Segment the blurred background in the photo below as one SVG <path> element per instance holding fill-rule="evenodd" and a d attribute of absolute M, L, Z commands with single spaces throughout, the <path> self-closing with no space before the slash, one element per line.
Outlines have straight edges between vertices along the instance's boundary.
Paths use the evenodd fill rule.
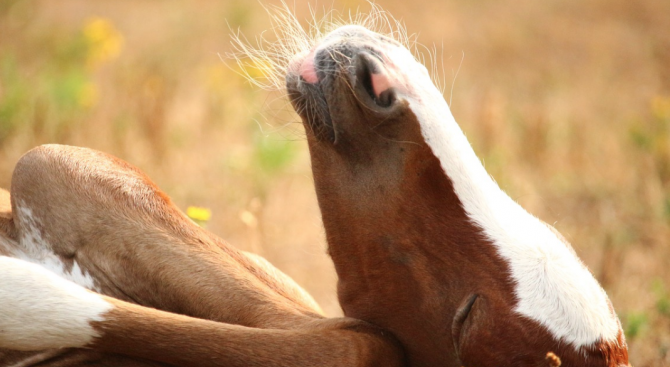
<path fill-rule="evenodd" d="M 404 22 L 421 43 L 438 49 L 439 71 L 453 113 L 491 174 L 516 201 L 563 233 L 608 292 L 623 323 L 631 349 L 631 362 L 636 366 L 670 366 L 670 2 L 664 0 L 496 1 L 379 0 L 379 5 Z M 90 147 L 119 156 L 146 171 L 184 211 L 190 206 L 204 207 L 213 213 L 205 226 L 239 248 L 260 253 L 310 291 L 330 316 L 341 315 L 335 293 L 336 278 L 325 248 L 324 235 L 315 198 L 303 130 L 285 98 L 250 85 L 239 73 L 260 74 L 260 69 L 242 70 L 224 55 L 231 51 L 230 32 L 238 29 L 251 40 L 270 28 L 268 14 L 254 1 L 63 0 L 37 1 L 1 0 L 0 5 L 0 187 L 9 187 L 13 165 L 24 152 L 41 143 L 60 143 Z M 339 0 L 311 4 L 320 15 L 324 6 L 345 12 L 370 9 L 365 1 Z M 300 20 L 310 18 L 307 2 L 293 5 Z"/>

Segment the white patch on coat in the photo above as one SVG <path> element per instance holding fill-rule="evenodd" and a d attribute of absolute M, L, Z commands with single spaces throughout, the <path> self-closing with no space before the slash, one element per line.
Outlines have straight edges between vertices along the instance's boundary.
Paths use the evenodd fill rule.
<path fill-rule="evenodd" d="M 423 137 L 441 163 L 442 167 L 453 183 L 454 189 L 470 219 L 482 229 L 496 247 L 498 252 L 509 264 L 518 302 L 515 311 L 543 325 L 557 338 L 578 347 L 590 345 L 599 340 L 615 342 L 621 325 L 611 310 L 609 301 L 604 291 L 592 275 L 569 247 L 560 240 L 547 225 L 530 214 L 503 192 L 486 171 L 453 117 L 447 104 L 442 95 L 431 81 L 425 68 L 404 48 L 389 46 L 385 54 L 392 62 L 387 67 L 396 69 L 388 73 L 398 86 L 398 99 L 406 99 L 419 120 Z"/>
<path fill-rule="evenodd" d="M 21 218 L 22 227 L 19 242 L 19 246 L 13 251 L 12 256 L 40 265 L 60 276 L 81 286 L 91 290 L 98 290 L 92 277 L 80 267 L 75 260 L 72 267 L 68 272 L 65 265 L 59 256 L 54 253 L 50 244 L 44 240 L 38 228 L 40 224 L 30 208 L 24 205 L 17 205 L 16 216 Z"/>
<path fill-rule="evenodd" d="M 100 335 L 91 325 L 91 321 L 104 321 L 103 315 L 114 307 L 99 295 L 91 292 L 47 270 L 41 266 L 15 258 L 0 256 L 0 348 L 23 350 L 38 350 L 51 348 L 82 347 L 87 345 Z"/>

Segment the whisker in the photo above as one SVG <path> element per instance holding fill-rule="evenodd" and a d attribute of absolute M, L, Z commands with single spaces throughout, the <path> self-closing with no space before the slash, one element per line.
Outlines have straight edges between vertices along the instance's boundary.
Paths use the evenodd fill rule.
<path fill-rule="evenodd" d="M 437 58 L 437 47 L 429 48 L 418 42 L 418 34 L 408 32 L 403 23 L 385 11 L 376 3 L 368 1 L 369 9 L 366 13 L 357 11 L 344 13 L 333 10 L 322 9 L 309 5 L 309 16 L 305 23 L 297 18 L 295 10 L 290 7 L 285 0 L 281 0 L 279 5 L 262 5 L 269 16 L 270 22 L 268 30 L 250 40 L 242 34 L 240 30 L 231 30 L 231 41 L 233 51 L 225 55 L 225 58 L 235 60 L 225 64 L 253 85 L 269 92 L 279 92 L 279 96 L 274 96 L 268 103 L 275 103 L 287 95 L 285 78 L 290 68 L 301 67 L 295 63 L 296 55 L 308 53 L 312 50 L 333 30 L 341 26 L 350 24 L 359 25 L 394 40 L 412 52 L 415 58 L 422 63 L 430 62 L 429 68 L 433 81 L 443 93 L 446 85 L 445 80 L 440 78 L 439 68 L 442 67 L 442 78 L 444 78 L 444 64 L 438 65 Z M 323 123 L 310 123 L 308 128 L 316 135 L 327 134 L 330 127 L 325 123 L 331 118 L 328 104 L 325 100 L 314 98 L 305 98 L 300 106 L 295 106 L 295 112 L 311 121 L 317 119 Z M 366 109 L 373 110 L 368 104 L 363 102 L 349 79 L 340 70 L 350 65 L 351 58 L 340 50 L 328 49 L 333 66 L 319 67 L 319 71 L 340 77 L 360 106 Z M 281 109 L 275 113 L 274 122 L 282 119 L 286 122 L 278 128 L 280 130 L 291 124 L 277 116 L 287 110 Z M 263 133 L 273 133 L 272 129 L 264 129 L 260 122 L 256 121 Z M 455 85 L 452 81 L 452 93 Z M 218 55 L 223 60 L 224 56 Z"/>
<path fill-rule="evenodd" d="M 457 77 L 463 62 L 465 55 L 463 50 L 462 52 L 462 56 L 461 61 L 457 70 L 455 74 L 452 82 L 450 98 L 449 102 L 449 106 L 451 107 L 453 94 L 453 91 L 455 83 Z"/>
<path fill-rule="evenodd" d="M 257 87 L 266 90 L 284 90 L 284 77 L 295 55 L 303 52 L 307 52 L 320 42 L 325 35 L 332 30 L 347 24 L 357 24 L 365 27 L 373 31 L 390 37 L 409 49 L 417 48 L 416 37 L 408 33 L 402 22 L 392 16 L 372 1 L 368 2 L 370 9 L 368 13 L 350 12 L 346 17 L 334 10 L 323 10 L 319 17 L 315 8 L 310 5 L 309 10 L 311 18 L 306 26 L 301 25 L 294 12 L 284 0 L 278 5 L 263 5 L 270 18 L 270 30 L 256 37 L 253 44 L 238 30 L 231 30 L 233 51 L 225 56 L 234 60 L 239 70 L 233 70 Z M 248 71 L 259 70 L 262 77 L 256 77 Z M 270 41 L 268 34 L 272 34 L 276 41 Z"/>

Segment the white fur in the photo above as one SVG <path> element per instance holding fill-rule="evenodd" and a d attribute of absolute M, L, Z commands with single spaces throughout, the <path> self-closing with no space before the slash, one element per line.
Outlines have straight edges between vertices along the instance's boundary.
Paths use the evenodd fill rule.
<path fill-rule="evenodd" d="M 51 245 L 43 239 L 38 228 L 38 219 L 33 214 L 32 210 L 25 205 L 19 204 L 16 211 L 17 217 L 21 217 L 23 225 L 18 247 L 13 250 L 12 256 L 40 265 L 66 279 L 88 289 L 97 290 L 93 278 L 81 268 L 75 260 L 71 270 L 67 271 L 65 265 L 60 258 L 53 251 Z"/>
<path fill-rule="evenodd" d="M 38 265 L 18 259 L 1 256 L 0 261 L 0 348 L 24 350 L 38 350 L 50 348 L 79 347 L 85 346 L 99 335 L 89 323 L 93 321 L 104 321 L 103 315 L 114 307 L 100 296 L 62 278 Z"/>
<path fill-rule="evenodd" d="M 589 345 L 599 340 L 616 341 L 620 326 L 617 318 L 613 315 L 605 292 L 584 265 L 547 225 L 527 212 L 503 192 L 487 173 L 451 114 L 450 110 L 442 95 L 432 83 L 425 68 L 404 48 L 388 46 L 387 55 L 404 76 L 395 79 L 400 86 L 400 98 L 405 98 L 420 122 L 423 137 L 439 160 L 444 170 L 453 183 L 455 191 L 462 203 L 470 219 L 482 229 L 495 245 L 499 254 L 509 263 L 518 301 L 516 312 L 542 324 L 556 337 L 577 347 Z"/>

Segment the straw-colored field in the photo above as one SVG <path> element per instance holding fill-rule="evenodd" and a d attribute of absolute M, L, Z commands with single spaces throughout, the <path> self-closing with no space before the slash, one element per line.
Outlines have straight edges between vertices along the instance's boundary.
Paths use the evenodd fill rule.
<path fill-rule="evenodd" d="M 555 226 L 572 242 L 578 253 L 606 288 L 625 327 L 634 366 L 670 366 L 670 2 L 662 0 L 501 1 L 379 0 L 381 6 L 405 22 L 410 32 L 419 34 L 419 42 L 438 49 L 452 111 L 492 175 L 508 193 L 530 211 Z M 239 29 L 252 40 L 269 28 L 268 17 L 257 2 L 244 0 L 217 1 L 85 0 L 33 1 L 0 0 L 0 186 L 9 187 L 12 168 L 20 155 L 35 145 L 52 142 L 85 146 L 112 153 L 144 169 L 181 207 L 202 206 L 214 212 L 207 228 L 239 247 L 260 253 L 308 289 L 331 316 L 341 314 L 335 295 L 335 275 L 327 255 L 301 126 L 281 94 L 269 94 L 247 83 L 225 54 L 230 51 L 230 28 Z M 328 7 L 346 11 L 370 8 L 363 0 L 328 1 Z M 295 5 L 300 19 L 310 17 L 306 4 Z"/>

